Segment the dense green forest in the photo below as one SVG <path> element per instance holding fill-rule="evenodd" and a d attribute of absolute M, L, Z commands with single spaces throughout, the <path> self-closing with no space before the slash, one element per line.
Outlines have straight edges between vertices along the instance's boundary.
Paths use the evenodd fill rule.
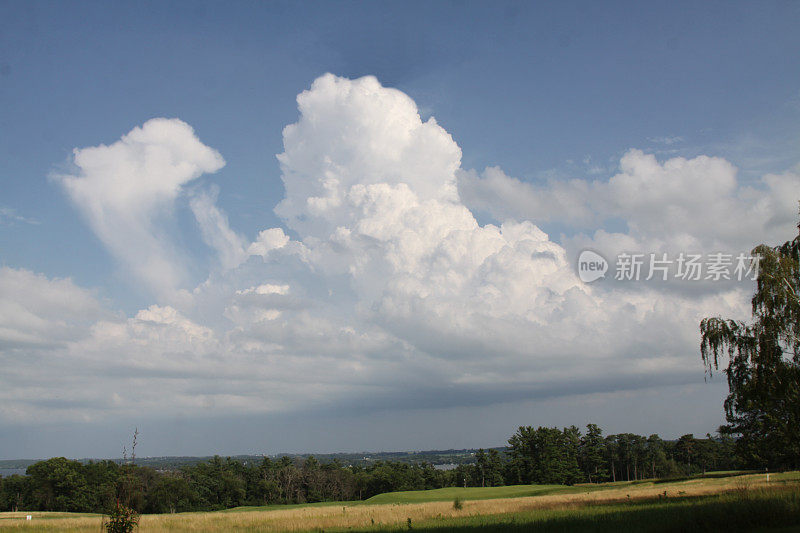
<path fill-rule="evenodd" d="M 218 457 L 173 469 L 157 469 L 131 462 L 123 463 L 108 460 L 84 463 L 63 458 L 53 458 L 30 465 L 25 475 L 15 475 L 0 479 L 0 510 L 36 510 L 90 512 L 106 512 L 119 500 L 140 512 L 155 513 L 224 509 L 238 506 L 366 499 L 376 494 L 393 491 L 431 489 L 452 486 L 496 486 L 509 484 L 550 483 L 566 484 L 673 477 L 738 467 L 732 439 L 724 437 L 698 439 L 688 434 L 675 441 L 664 441 L 655 434 L 648 437 L 627 433 L 604 437 L 596 425 L 590 424 L 583 434 L 575 425 L 564 429 L 520 427 L 504 449 L 477 450 L 469 464 L 461 464 L 450 470 L 440 470 L 428 462 L 375 461 L 364 464 L 342 463 L 337 457 L 324 463 L 311 456 L 305 458 L 286 456 L 273 459 L 266 457 L 257 462 Z"/>

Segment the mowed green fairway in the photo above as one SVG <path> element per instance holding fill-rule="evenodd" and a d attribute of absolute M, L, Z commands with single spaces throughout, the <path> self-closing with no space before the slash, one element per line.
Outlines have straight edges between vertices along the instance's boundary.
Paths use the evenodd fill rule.
<path fill-rule="evenodd" d="M 458 498 L 462 500 L 480 500 L 537 496 L 555 494 L 583 493 L 592 490 L 597 490 L 601 487 L 588 487 L 584 486 L 574 487 L 559 485 L 515 485 L 513 486 L 491 487 L 450 487 L 439 489 L 412 491 L 405 491 L 380 494 L 366 500 L 366 504 L 418 503 L 444 501 L 452 501 Z"/>
<path fill-rule="evenodd" d="M 450 487 L 439 489 L 391 492 L 377 495 L 365 500 L 363 504 L 395 504 L 452 501 L 458 498 L 465 501 L 474 500 L 527 497 L 561 494 L 574 494 L 583 493 L 643 485 L 654 485 L 653 479 L 652 480 L 628 481 L 609 482 L 597 484 L 580 484 L 572 486 L 558 485 L 518 485 L 494 487 Z M 712 479 L 729 478 L 752 473 L 745 471 L 716 471 L 679 480 L 675 482 L 695 480 L 713 483 Z M 797 473 L 784 473 L 777 476 L 784 481 L 800 481 Z M 666 481 L 655 483 L 674 483 Z M 773 474 L 773 479 L 777 479 Z"/>

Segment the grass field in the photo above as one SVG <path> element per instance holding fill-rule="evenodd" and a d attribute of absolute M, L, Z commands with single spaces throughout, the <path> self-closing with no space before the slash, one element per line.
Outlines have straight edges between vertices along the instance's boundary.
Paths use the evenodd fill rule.
<path fill-rule="evenodd" d="M 379 494 L 365 501 L 366 504 L 420 503 L 427 502 L 452 501 L 456 498 L 463 500 L 475 500 L 509 498 L 538 496 L 550 494 L 563 494 L 587 492 L 589 490 L 600 490 L 600 486 L 583 486 L 573 487 L 561 485 L 516 485 L 512 486 L 483 488 L 479 487 L 469 487 L 465 488 L 451 487 L 439 489 L 415 491 L 407 491 Z"/>
<path fill-rule="evenodd" d="M 668 482 L 611 483 L 587 486 L 520 486 L 489 488 L 455 488 L 382 494 L 364 502 L 346 502 L 290 506 L 248 507 L 219 512 L 142 516 L 139 531 L 386 531 L 409 530 L 439 532 L 457 531 L 466 532 L 537 530 L 550 531 L 749 531 L 800 531 L 800 473 L 772 474 L 768 484 L 764 474 L 699 478 Z M 0 530 L 96 532 L 101 530 L 101 516 L 63 513 L 0 513 Z M 461 509 L 454 509 L 453 500 L 457 497 L 464 501 Z M 26 521 L 25 514 L 31 514 L 34 520 Z"/>

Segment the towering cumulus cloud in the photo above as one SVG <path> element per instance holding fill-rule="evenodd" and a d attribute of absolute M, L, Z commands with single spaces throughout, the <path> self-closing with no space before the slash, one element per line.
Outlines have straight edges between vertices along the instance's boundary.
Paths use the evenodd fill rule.
<path fill-rule="evenodd" d="M 449 134 L 432 119 L 423 122 L 412 99 L 399 91 L 382 87 L 374 77 L 351 80 L 325 75 L 298 97 L 301 119 L 284 130 L 285 153 L 279 155 L 287 195 L 276 210 L 301 237 L 313 267 L 331 274 L 347 274 L 358 296 L 361 315 L 433 355 L 484 357 L 497 353 L 498 343 L 521 347 L 519 335 L 497 337 L 497 321 L 509 319 L 531 325 L 556 313 L 569 298 L 581 298 L 583 291 L 562 249 L 530 222 L 479 226 L 472 214 L 458 199 L 456 176 L 462 152 Z M 462 346 L 472 346 L 468 353 L 463 353 Z"/>
<path fill-rule="evenodd" d="M 461 151 L 449 134 L 432 119 L 422 123 L 414 102 L 402 92 L 384 87 L 373 77 L 366 77 L 353 81 L 328 74 L 316 80 L 309 91 L 302 92 L 297 98 L 301 119 L 283 130 L 285 152 L 279 155 L 287 195 L 275 211 L 286 219 L 288 226 L 304 235 L 329 235 L 329 228 L 350 223 L 358 217 L 347 197 L 354 186 L 384 185 L 394 187 L 405 186 L 422 199 L 456 202 L 457 196 L 455 173 L 460 164 Z"/>

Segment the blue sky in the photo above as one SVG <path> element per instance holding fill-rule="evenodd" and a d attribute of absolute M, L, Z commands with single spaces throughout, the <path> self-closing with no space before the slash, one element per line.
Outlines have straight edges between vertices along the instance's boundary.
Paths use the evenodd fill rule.
<path fill-rule="evenodd" d="M 113 455 L 129 425 L 152 426 L 152 453 L 257 452 L 253 434 L 198 446 L 193 438 L 210 419 L 249 417 L 238 426 L 251 428 L 253 416 L 316 421 L 332 408 L 352 415 L 340 424 L 361 440 L 328 431 L 337 449 L 497 445 L 520 424 L 535 424 L 544 399 L 525 390 L 542 390 L 541 367 L 563 348 L 555 338 L 526 354 L 503 348 L 465 356 L 499 368 L 496 387 L 511 375 L 532 375 L 516 381 L 510 398 L 473 376 L 487 368 L 464 371 L 459 354 L 471 344 L 456 332 L 486 326 L 484 341 L 491 347 L 491 332 L 531 318 L 541 307 L 461 321 L 435 306 L 435 313 L 454 334 L 435 341 L 388 313 L 375 281 L 333 268 L 339 259 L 323 259 L 304 275 L 290 259 L 249 259 L 221 272 L 219 252 L 197 228 L 201 217 L 191 202 L 205 194 L 214 198 L 204 214 L 228 219 L 218 230 L 248 245 L 266 228 L 278 228 L 311 251 L 320 230 L 302 226 L 307 213 L 272 211 L 285 196 L 284 185 L 296 172 L 298 191 L 319 177 L 301 169 L 317 154 L 285 150 L 283 128 L 304 119 L 360 124 L 367 106 L 381 124 L 383 112 L 358 101 L 342 116 L 318 103 L 300 114 L 295 99 L 325 72 L 349 81 L 373 75 L 383 87 L 353 85 L 380 95 L 385 87 L 397 89 L 412 99 L 423 122 L 432 117 L 461 150 L 458 185 L 461 200 L 481 225 L 527 220 L 544 231 L 568 264 L 582 245 L 609 252 L 636 242 L 643 252 L 678 251 L 682 242 L 709 250 L 748 250 L 752 244 L 790 239 L 793 215 L 784 200 L 796 191 L 800 119 L 800 5 L 789 2 L 627 3 L 415 2 L 115 3 L 1 2 L 0 15 L 0 262 L 15 286 L 30 282 L 40 289 L 1 293 L 0 331 L 12 331 L 0 346 L 4 364 L 20 367 L 0 432 L 1 456 L 18 457 L 53 426 L 52 417 L 69 420 L 62 433 L 74 435 L 67 450 L 40 445 L 34 454 Z M 323 379 L 295 382 L 318 391 L 311 403 L 287 407 L 256 388 L 244 396 L 270 408 L 252 410 L 232 400 L 235 377 L 213 402 L 206 378 L 175 377 L 185 402 L 172 416 L 187 420 L 186 441 L 168 438 L 158 405 L 141 404 L 139 421 L 126 410 L 81 409 L 115 393 L 137 391 L 127 366 L 107 355 L 102 366 L 86 365 L 83 378 L 107 382 L 107 396 L 72 398 L 82 380 L 37 381 L 27 366 L 47 374 L 54 358 L 64 361 L 107 323 L 130 329 L 178 317 L 212 332 L 216 343 L 207 355 L 268 373 L 285 358 L 305 357 L 314 350 L 291 325 L 282 330 L 279 351 L 244 357 L 227 341 L 234 332 L 247 331 L 222 297 L 268 283 L 298 296 L 309 315 L 293 316 L 294 324 L 343 316 L 353 319 L 336 327 L 387 343 L 374 350 L 408 363 L 409 377 L 427 370 L 421 359 L 434 359 L 439 378 L 425 384 L 426 407 L 407 402 L 411 385 L 383 380 L 397 369 L 372 367 L 369 358 L 338 361 L 366 368 L 386 400 L 380 411 L 361 412 L 366 381 L 338 391 Z M 592 357 L 576 353 L 547 368 L 565 367 L 547 380 L 567 392 L 553 395 L 540 423 L 566 425 L 591 419 L 616 431 L 662 432 L 668 436 L 713 430 L 721 421 L 721 383 L 702 387 L 703 369 L 690 331 L 698 312 L 743 313 L 748 286 L 679 287 L 618 289 L 608 284 L 598 305 L 620 309 L 663 297 L 665 306 L 686 307 L 684 343 L 658 354 L 658 343 L 633 340 L 602 355 L 618 362 L 647 353 L 648 379 L 606 375 L 580 386 L 565 377 Z M 225 166 L 186 180 L 157 218 L 92 218 L 91 210 L 108 199 L 77 200 L 58 176 L 89 176 L 73 159 L 73 149 L 112 144 L 137 127 L 158 116 L 190 124 L 199 143 L 222 154 Z M 115 244 L 100 226 L 114 223 L 114 232 L 131 220 L 153 222 L 155 248 L 174 250 L 184 274 L 179 289 L 209 291 L 194 302 L 150 286 L 121 249 L 143 237 L 121 229 Z M 634 389 L 652 399 L 665 397 L 690 386 L 689 398 L 713 397 L 699 413 L 670 412 L 671 423 L 653 425 L 653 412 L 624 412 Z M 89 298 L 79 319 L 42 315 L 24 294 L 54 293 L 61 278 L 70 278 L 68 290 Z M 566 299 L 537 322 L 568 335 L 567 327 L 609 329 L 616 325 L 581 318 L 580 304 Z M 67 322 L 72 333 L 63 338 L 30 340 L 32 333 L 10 319 L 13 309 L 26 309 L 34 321 Z M 475 401 L 485 415 L 503 422 L 463 434 L 457 423 L 440 433 L 441 416 L 453 419 Z M 292 425 L 267 451 L 325 449 Z M 530 265 L 504 286 L 509 290 L 554 291 L 563 296 L 565 279 L 522 283 Z M 365 436 L 386 417 L 407 420 L 414 438 Z M 692 216 L 660 232 L 649 201 Z M 155 342 L 143 367 L 157 373 L 166 354 L 193 350 Z M 461 285 L 436 304 L 488 305 Z M 718 212 L 697 207 L 705 189 L 727 195 Z M 666 161 L 681 157 L 697 162 L 693 170 L 669 170 Z M 643 320 L 619 335 L 654 331 L 658 322 Z M 709 226 L 709 213 L 735 230 L 732 238 Z M 582 196 L 569 180 L 598 184 L 593 194 Z M 345 83 L 313 89 L 324 101 L 325 91 L 351 91 Z M 46 406 L 36 403 L 46 382 L 53 393 Z M 350 149 L 371 158 L 366 137 Z M 565 208 L 545 213 L 537 198 Z M 274 156 L 286 151 L 291 160 L 283 170 Z M 492 182 L 485 168 L 498 166 L 503 175 Z M 648 156 L 665 166 L 651 177 Z M 705 163 L 704 156 L 721 160 L 735 168 Z M 666 182 L 682 185 L 687 203 Z M 326 143 L 308 129 L 306 142 Z M 137 314 L 156 305 L 159 311 L 137 319 Z M 361 265 L 360 247 L 347 259 Z M 359 167 L 342 170 L 345 177 L 365 170 Z M 717 175 L 702 187 L 703 171 Z M 327 222 L 346 225 L 338 213 Z M 413 274 L 430 280 L 434 271 Z M 423 201 L 423 188 L 410 188 Z"/>

